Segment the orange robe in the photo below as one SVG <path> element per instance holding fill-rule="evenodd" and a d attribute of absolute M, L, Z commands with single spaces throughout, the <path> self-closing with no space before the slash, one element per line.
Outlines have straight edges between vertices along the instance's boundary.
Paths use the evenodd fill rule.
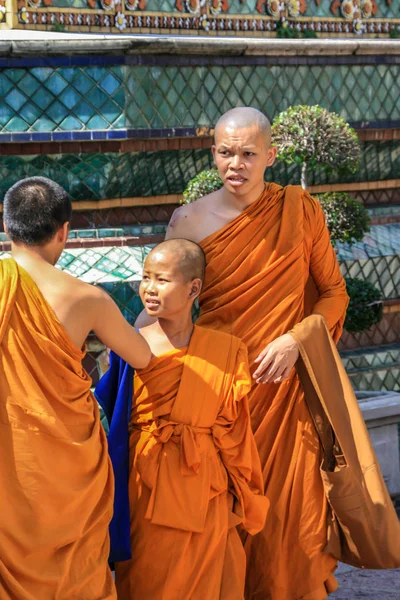
<path fill-rule="evenodd" d="M 345 287 L 319 203 L 297 186 L 281 187 L 275 184 L 267 184 L 263 194 L 232 222 L 201 242 L 207 258 L 206 280 L 200 300 L 201 313 L 198 324 L 234 334 L 242 339 L 248 347 L 250 365 L 267 344 L 292 329 L 309 311 L 309 298 L 305 297 L 305 289 L 310 273 L 320 296 L 311 310 L 324 316 L 336 341 L 340 336 L 348 299 Z M 281 384 L 253 384 L 249 397 L 252 426 L 261 460 L 266 495 L 272 504 L 264 530 L 258 535 L 245 541 L 248 564 L 246 598 L 253 600 L 323 600 L 337 585 L 332 573 L 336 563 L 331 557 L 323 554 L 326 538 L 326 501 L 319 471 L 320 453 L 318 438 L 311 420 L 297 376 L 293 371 L 292 377 Z"/>
<path fill-rule="evenodd" d="M 251 431 L 246 394 L 250 386 L 246 348 L 238 339 L 220 332 L 195 327 L 189 348 L 173 350 L 153 359 L 147 368 L 137 372 L 134 381 L 134 393 L 130 427 L 130 470 L 129 489 L 131 512 L 131 534 L 132 560 L 116 564 L 116 580 L 119 600 L 242 600 L 244 596 L 245 572 L 245 554 L 235 525 L 241 522 L 247 531 L 254 534 L 262 529 L 269 501 L 263 496 L 261 467 Z"/>
<path fill-rule="evenodd" d="M 113 479 L 109 462 L 105 436 L 100 424 L 98 407 L 90 391 L 91 381 L 81 364 L 84 353 L 73 344 L 29 275 L 12 258 L 0 261 L 0 442 L 1 448 L 0 473 L 0 600 L 114 600 L 116 596 L 114 583 L 107 562 L 109 549 L 108 526 L 112 513 Z"/>

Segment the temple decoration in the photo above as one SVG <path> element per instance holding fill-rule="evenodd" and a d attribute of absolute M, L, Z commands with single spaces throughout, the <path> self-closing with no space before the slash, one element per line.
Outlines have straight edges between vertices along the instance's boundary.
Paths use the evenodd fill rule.
<path fill-rule="evenodd" d="M 343 34 L 366 35 L 385 37 L 393 31 L 400 31 L 400 18 L 386 17 L 391 0 L 332 0 L 324 4 L 319 0 L 241 0 L 235 2 L 228 0 L 164 0 L 161 10 L 153 10 L 159 3 L 148 0 L 86 0 L 86 5 L 82 7 L 82 0 L 70 0 L 69 7 L 65 7 L 65 0 L 9 0 L 15 4 L 20 26 L 32 29 L 36 28 L 54 30 L 99 32 L 103 30 L 110 32 L 179 34 L 194 33 L 240 35 L 275 36 L 280 23 L 284 23 L 286 28 L 295 29 L 300 32 L 314 30 L 319 37 L 339 37 Z M 5 20 L 5 0 L 0 0 L 0 23 Z M 238 2 L 242 5 L 238 15 Z"/>

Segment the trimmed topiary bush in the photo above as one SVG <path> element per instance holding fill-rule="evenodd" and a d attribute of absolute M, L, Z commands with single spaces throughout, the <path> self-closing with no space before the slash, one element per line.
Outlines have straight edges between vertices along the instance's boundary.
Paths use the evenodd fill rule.
<path fill-rule="evenodd" d="M 356 132 L 340 116 L 317 105 L 313 106 L 298 105 L 290 108 L 280 114 L 274 119 L 272 127 L 272 142 L 278 149 L 278 158 L 288 163 L 295 163 L 301 166 L 301 184 L 303 188 L 307 188 L 306 174 L 307 168 L 323 167 L 327 172 L 354 172 L 357 168 L 360 158 L 360 148 Z"/>
<path fill-rule="evenodd" d="M 374 325 L 381 321 L 383 313 L 383 306 L 381 293 L 374 285 L 367 281 L 359 279 L 350 278 L 346 278 L 346 282 L 347 292 L 350 298 L 350 301 L 344 326 L 348 332 L 353 333 L 364 331 L 369 329 Z"/>
<path fill-rule="evenodd" d="M 224 185 L 219 175 L 218 170 L 214 169 L 209 169 L 201 172 L 190 181 L 183 193 L 183 198 L 182 202 L 186 204 L 190 203 L 198 199 L 219 189 Z"/>
<path fill-rule="evenodd" d="M 344 192 L 331 192 L 317 196 L 325 214 L 327 224 L 331 237 L 332 245 L 335 246 L 337 242 L 347 243 L 351 245 L 362 240 L 365 234 L 371 230 L 369 226 L 371 220 L 368 212 L 364 205 Z"/>

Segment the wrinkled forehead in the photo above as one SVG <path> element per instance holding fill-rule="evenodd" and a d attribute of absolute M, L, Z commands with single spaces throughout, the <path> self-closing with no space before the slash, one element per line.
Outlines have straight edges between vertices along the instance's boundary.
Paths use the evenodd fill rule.
<path fill-rule="evenodd" d="M 256 123 L 252 123 L 248 125 L 239 125 L 234 122 L 222 123 L 216 127 L 214 137 L 216 145 L 223 144 L 228 145 L 234 143 L 242 146 L 249 145 L 265 145 L 269 146 L 271 140 L 269 131 L 263 129 Z"/>

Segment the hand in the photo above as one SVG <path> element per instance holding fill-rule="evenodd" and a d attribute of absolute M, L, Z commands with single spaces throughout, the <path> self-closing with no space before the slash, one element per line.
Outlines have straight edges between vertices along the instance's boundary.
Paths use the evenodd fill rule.
<path fill-rule="evenodd" d="M 254 362 L 259 365 L 253 375 L 257 383 L 280 383 L 289 377 L 289 375 L 297 360 L 299 355 L 298 345 L 294 339 L 289 333 L 279 337 L 267 345 L 257 357 Z"/>

